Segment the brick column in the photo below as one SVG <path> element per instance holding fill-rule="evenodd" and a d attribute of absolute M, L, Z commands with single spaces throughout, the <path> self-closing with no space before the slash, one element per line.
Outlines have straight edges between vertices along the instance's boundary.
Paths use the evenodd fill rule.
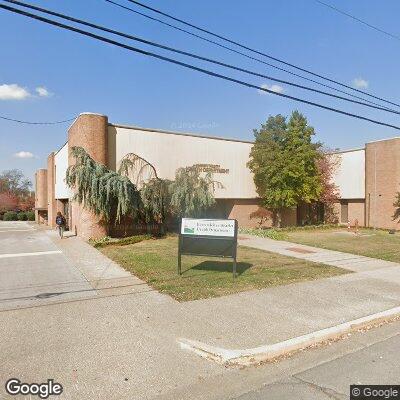
<path fill-rule="evenodd" d="M 400 190 L 400 153 L 400 139 L 396 138 L 392 139 L 366 143 L 365 163 L 366 191 L 366 225 L 370 227 L 394 229 L 399 229 L 400 225 L 392 219 L 395 209 L 393 205 L 395 198 L 396 192 Z"/>
<path fill-rule="evenodd" d="M 47 210 L 48 205 L 47 196 L 48 195 L 47 190 L 47 169 L 39 169 L 35 174 L 35 219 L 36 223 L 44 223 L 43 219 L 40 214 L 41 214 L 38 209 L 42 209 Z"/>
<path fill-rule="evenodd" d="M 70 149 L 75 146 L 84 148 L 87 153 L 97 162 L 107 165 L 107 157 L 108 119 L 106 116 L 95 114 L 86 113 L 80 114 L 68 131 L 68 143 L 69 155 L 68 164 L 73 165 L 76 160 L 72 157 Z M 107 235 L 108 230 L 106 224 L 98 217 L 81 205 L 76 202 L 72 201 L 71 208 L 70 222 L 71 224 L 70 229 L 80 236 L 85 239 L 94 238 L 99 238 Z"/>
<path fill-rule="evenodd" d="M 53 152 L 48 155 L 47 161 L 47 192 L 48 214 L 48 225 L 51 227 L 55 227 L 56 208 L 55 191 L 55 161 L 54 159 L 55 153 Z"/>

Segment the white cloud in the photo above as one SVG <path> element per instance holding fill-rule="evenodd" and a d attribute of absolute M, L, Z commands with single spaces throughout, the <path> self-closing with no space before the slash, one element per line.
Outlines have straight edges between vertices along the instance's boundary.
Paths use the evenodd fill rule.
<path fill-rule="evenodd" d="M 262 83 L 261 88 L 270 90 L 271 91 L 278 93 L 283 93 L 284 90 L 282 86 L 274 84 L 273 85 L 263 84 Z M 261 94 L 268 94 L 268 92 L 258 89 L 258 92 Z"/>
<path fill-rule="evenodd" d="M 49 92 L 46 88 L 41 86 L 42 87 L 37 87 L 35 90 L 40 97 L 48 97 L 52 95 L 53 94 Z"/>
<path fill-rule="evenodd" d="M 31 95 L 28 90 L 16 84 L 2 84 L 4 85 L 0 85 L 0 100 L 24 100 L 29 97 L 31 96 Z"/>
<path fill-rule="evenodd" d="M 26 159 L 27 158 L 33 158 L 35 157 L 34 154 L 28 151 L 22 151 L 15 153 L 14 156 L 16 158 Z"/>
<path fill-rule="evenodd" d="M 355 88 L 362 89 L 368 88 L 369 84 L 370 83 L 366 80 L 360 77 L 361 78 L 354 78 L 352 82 Z"/>

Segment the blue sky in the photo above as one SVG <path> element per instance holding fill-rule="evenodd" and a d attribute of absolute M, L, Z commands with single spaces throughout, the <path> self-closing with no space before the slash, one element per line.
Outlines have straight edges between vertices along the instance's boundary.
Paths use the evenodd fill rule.
<path fill-rule="evenodd" d="M 317 138 L 333 149 L 360 147 L 367 141 L 397 136 L 397 131 L 350 118 L 243 87 L 136 54 L 0 10 L 1 61 L 0 66 L 0 115 L 24 120 L 39 121 L 63 120 L 87 111 L 107 114 L 111 122 L 252 140 L 252 129 L 258 127 L 270 115 L 279 113 L 287 115 L 296 108 L 304 113 L 316 130 Z M 213 1 L 153 0 L 146 3 L 280 58 L 352 85 L 355 78 L 363 79 L 370 92 L 399 103 L 400 81 L 398 77 L 400 41 L 387 37 L 325 7 L 312 0 L 291 0 Z M 287 80 L 295 80 L 291 76 L 225 51 L 108 4 L 103 0 L 68 1 L 32 0 L 34 4 L 69 14 L 168 45 L 215 58 Z M 45 167 L 47 154 L 65 143 L 68 124 L 51 126 L 28 126 L 0 120 L 0 169 L 21 168 L 31 179 L 36 168 Z M 333 5 L 400 36 L 398 21 L 400 4 L 397 0 L 376 1 L 368 0 L 362 1 L 328 0 Z M 400 126 L 400 117 L 335 100 L 280 84 L 284 93 L 319 102 Z M 274 85 L 271 81 L 196 62 L 200 66 L 260 85 Z M 173 56 L 194 63 L 188 58 Z M 152 50 L 167 55 L 171 53 Z"/>

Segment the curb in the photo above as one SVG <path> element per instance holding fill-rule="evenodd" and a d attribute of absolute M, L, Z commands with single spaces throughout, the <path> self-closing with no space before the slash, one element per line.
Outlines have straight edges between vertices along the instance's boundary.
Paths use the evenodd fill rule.
<path fill-rule="evenodd" d="M 341 324 L 270 345 L 263 345 L 255 348 L 245 349 L 226 349 L 213 346 L 197 341 L 183 338 L 177 340 L 183 350 L 189 350 L 202 357 L 222 365 L 243 366 L 248 366 L 271 360 L 289 353 L 306 348 L 313 345 L 319 344 L 327 340 L 337 338 L 342 335 L 361 328 L 390 319 L 396 316 L 400 315 L 400 307 L 396 307 L 385 311 L 373 314 Z"/>

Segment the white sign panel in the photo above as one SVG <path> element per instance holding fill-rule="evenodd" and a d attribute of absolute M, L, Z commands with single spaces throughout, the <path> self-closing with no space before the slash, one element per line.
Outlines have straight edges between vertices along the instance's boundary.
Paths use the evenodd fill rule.
<path fill-rule="evenodd" d="M 218 236 L 233 237 L 235 236 L 235 220 L 211 219 L 200 219 L 182 218 L 181 230 L 181 234 L 188 235 Z"/>

